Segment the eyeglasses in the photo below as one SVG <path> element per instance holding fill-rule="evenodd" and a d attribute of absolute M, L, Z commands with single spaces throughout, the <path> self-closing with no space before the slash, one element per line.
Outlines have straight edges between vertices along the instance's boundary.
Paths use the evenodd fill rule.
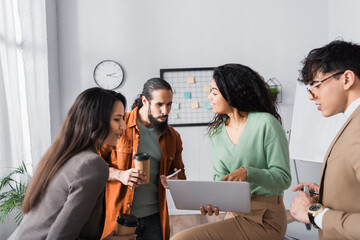
<path fill-rule="evenodd" d="M 316 88 L 320 87 L 321 84 L 326 81 L 332 78 L 333 77 L 337 76 L 336 75 L 342 74 L 346 71 L 340 71 L 342 72 L 338 72 L 322 80 L 316 81 L 314 81 L 310 82 L 310 86 L 307 87 L 308 92 L 313 96 L 311 97 L 315 97 L 314 92 L 313 94 L 313 89 Z"/>

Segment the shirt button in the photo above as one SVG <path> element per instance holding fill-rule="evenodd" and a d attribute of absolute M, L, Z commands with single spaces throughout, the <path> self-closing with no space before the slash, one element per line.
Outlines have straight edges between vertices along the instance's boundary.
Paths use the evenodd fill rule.
<path fill-rule="evenodd" d="M 130 190 L 133 190 L 133 187 L 131 185 Z"/>
<path fill-rule="evenodd" d="M 136 137 L 139 138 L 141 136 L 137 135 Z"/>
<path fill-rule="evenodd" d="M 137 153 L 134 151 L 133 154 L 134 155 Z"/>
<path fill-rule="evenodd" d="M 121 148 L 119 148 L 118 151 L 121 152 Z"/>
<path fill-rule="evenodd" d="M 129 204 L 127 204 L 127 208 L 130 208 L 132 206 Z"/>

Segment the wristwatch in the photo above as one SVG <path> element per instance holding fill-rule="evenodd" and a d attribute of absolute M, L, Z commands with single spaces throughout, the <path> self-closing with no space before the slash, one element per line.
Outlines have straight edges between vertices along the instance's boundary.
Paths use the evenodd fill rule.
<path fill-rule="evenodd" d="M 316 216 L 324 210 L 324 206 L 323 205 L 319 203 L 314 203 L 316 204 L 313 204 L 309 207 L 308 212 L 308 216 L 310 221 L 313 225 L 315 228 L 319 228 L 316 224 L 314 220 L 315 216 Z"/>

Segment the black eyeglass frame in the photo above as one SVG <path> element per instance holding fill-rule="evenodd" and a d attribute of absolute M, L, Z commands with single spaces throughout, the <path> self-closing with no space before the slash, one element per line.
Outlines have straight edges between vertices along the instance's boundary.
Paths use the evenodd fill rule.
<path fill-rule="evenodd" d="M 308 88 L 306 88 L 309 93 L 313 96 L 314 96 L 314 94 L 311 89 L 316 88 L 314 87 L 319 87 L 322 83 L 336 76 L 337 75 L 346 73 L 344 72 L 346 71 L 342 71 L 338 72 L 322 80 L 316 81 L 314 81 L 310 82 L 309 86 L 306 87 Z"/>

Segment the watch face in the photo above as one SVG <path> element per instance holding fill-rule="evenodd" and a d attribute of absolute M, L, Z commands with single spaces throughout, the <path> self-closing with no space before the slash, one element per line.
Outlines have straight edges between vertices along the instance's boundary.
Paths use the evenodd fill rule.
<path fill-rule="evenodd" d="M 106 60 L 101 62 L 95 67 L 93 75 L 94 79 L 94 80 L 98 86 L 103 88 L 112 90 L 120 86 L 123 80 L 124 76 L 123 70 L 122 70 L 121 66 L 117 62 L 110 60 Z"/>
<path fill-rule="evenodd" d="M 309 207 L 309 211 L 315 211 L 319 210 L 322 206 L 323 205 L 316 203 L 318 204 L 314 204 Z"/>

